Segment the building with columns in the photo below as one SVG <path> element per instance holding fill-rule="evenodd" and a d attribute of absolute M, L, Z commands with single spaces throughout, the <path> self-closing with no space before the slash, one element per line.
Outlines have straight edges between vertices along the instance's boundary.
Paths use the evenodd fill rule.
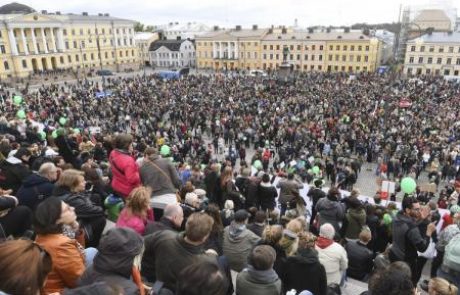
<path fill-rule="evenodd" d="M 196 61 L 195 48 L 194 43 L 190 40 L 157 40 L 151 44 L 149 49 L 150 59 L 150 64 L 155 67 L 168 68 L 177 68 L 190 67 L 194 68 L 196 66 L 195 61 Z"/>
<path fill-rule="evenodd" d="M 27 77 L 35 73 L 40 73 L 44 71 L 63 70 L 71 70 L 77 73 L 84 69 L 85 73 L 95 71 L 101 68 L 119 71 L 128 68 L 135 68 L 139 67 L 137 48 L 134 39 L 134 22 L 109 16 L 108 14 L 89 15 L 85 12 L 81 14 L 61 14 L 60 12 L 50 13 L 43 11 L 39 13 L 27 6 L 16 3 L 12 3 L 0 7 L 0 79 Z"/>

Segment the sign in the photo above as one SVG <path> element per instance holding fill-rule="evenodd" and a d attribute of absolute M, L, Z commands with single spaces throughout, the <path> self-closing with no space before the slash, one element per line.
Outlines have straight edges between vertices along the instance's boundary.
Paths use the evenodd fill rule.
<path fill-rule="evenodd" d="M 395 193 L 395 182 L 384 180 L 386 181 L 382 181 L 381 190 L 381 199 L 386 200 L 387 200 L 389 195 Z"/>
<path fill-rule="evenodd" d="M 99 127 L 91 126 L 93 127 L 89 127 L 89 130 L 91 134 L 97 134 L 101 133 L 101 128 Z"/>

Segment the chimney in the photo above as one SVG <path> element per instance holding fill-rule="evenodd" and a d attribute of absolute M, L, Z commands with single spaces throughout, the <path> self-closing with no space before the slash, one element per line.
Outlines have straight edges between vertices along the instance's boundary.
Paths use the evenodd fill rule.
<path fill-rule="evenodd" d="M 42 10 L 41 13 L 42 14 L 46 15 L 47 14 L 47 10 Z"/>
<path fill-rule="evenodd" d="M 367 36 L 371 35 L 370 34 L 370 30 L 367 28 L 363 29 L 363 32 L 362 33 Z"/>
<path fill-rule="evenodd" d="M 88 12 L 82 12 L 83 17 L 84 16 L 88 16 Z"/>
<path fill-rule="evenodd" d="M 257 30 L 258 29 L 258 25 L 253 25 L 252 28 L 253 30 Z"/>
<path fill-rule="evenodd" d="M 287 30 L 284 26 L 281 31 L 282 34 L 286 34 L 287 32 Z"/>
<path fill-rule="evenodd" d="M 310 34 L 314 33 L 314 29 L 312 28 L 308 28 L 308 33 Z"/>
<path fill-rule="evenodd" d="M 109 17 L 111 15 L 108 13 L 104 13 L 104 14 L 105 17 Z"/>
<path fill-rule="evenodd" d="M 215 25 L 213 28 L 214 31 L 218 31 L 219 30 L 219 26 Z"/>
<path fill-rule="evenodd" d="M 329 26 L 326 30 L 327 33 L 330 33 L 331 32 L 331 28 Z"/>
<path fill-rule="evenodd" d="M 349 27 L 345 27 L 344 31 L 345 33 L 349 33 L 350 32 L 350 28 Z"/>
<path fill-rule="evenodd" d="M 56 11 L 55 14 L 57 15 L 61 15 L 61 12 L 60 11 Z"/>
<path fill-rule="evenodd" d="M 236 25 L 235 30 L 237 31 L 241 31 L 242 28 L 241 25 Z"/>
<path fill-rule="evenodd" d="M 269 34 L 273 34 L 273 28 L 269 28 L 268 32 Z"/>
<path fill-rule="evenodd" d="M 103 13 L 98 13 L 98 16 L 101 17 L 103 16 Z"/>

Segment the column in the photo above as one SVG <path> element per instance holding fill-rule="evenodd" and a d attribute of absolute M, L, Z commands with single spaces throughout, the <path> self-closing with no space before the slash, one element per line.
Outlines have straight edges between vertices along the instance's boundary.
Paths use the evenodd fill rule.
<path fill-rule="evenodd" d="M 35 54 L 39 54 L 37 46 L 37 43 L 35 33 L 35 28 L 31 28 L 31 33 L 33 45 L 34 51 Z"/>
<path fill-rule="evenodd" d="M 219 48 L 220 58 L 223 58 L 223 42 L 219 42 Z"/>
<path fill-rule="evenodd" d="M 213 57 L 214 59 L 217 58 L 217 46 L 215 42 L 213 42 Z"/>
<path fill-rule="evenodd" d="M 44 49 L 44 53 L 46 54 L 48 53 L 48 49 L 46 39 L 45 32 L 44 28 L 41 28 L 42 41 Z"/>
<path fill-rule="evenodd" d="M 228 59 L 232 58 L 231 57 L 231 42 L 227 42 L 227 49 Z"/>
<path fill-rule="evenodd" d="M 50 28 L 52 43 L 52 50 L 55 52 L 57 52 L 56 40 L 55 39 L 54 32 L 54 28 Z"/>
<path fill-rule="evenodd" d="M 239 54 L 238 49 L 239 43 L 237 42 L 235 42 L 234 53 L 235 51 L 235 57 L 238 61 L 239 59 Z"/>
<path fill-rule="evenodd" d="M 13 55 L 18 55 L 18 53 L 16 39 L 15 40 L 13 29 L 9 28 L 11 29 L 8 29 L 8 34 L 10 43 L 11 51 Z"/>
<path fill-rule="evenodd" d="M 60 50 L 63 52 L 65 51 L 65 46 L 63 34 L 63 30 L 62 28 L 58 28 L 57 30 L 57 34 L 58 48 Z"/>
<path fill-rule="evenodd" d="M 29 53 L 27 46 L 27 42 L 25 37 L 24 30 L 23 28 L 19 29 L 21 30 L 21 35 L 24 51 L 25 55 L 28 55 Z"/>

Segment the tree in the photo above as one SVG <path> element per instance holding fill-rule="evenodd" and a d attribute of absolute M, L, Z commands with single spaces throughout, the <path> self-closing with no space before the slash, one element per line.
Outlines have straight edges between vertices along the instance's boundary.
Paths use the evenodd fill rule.
<path fill-rule="evenodd" d="M 140 23 L 141 22 L 136 22 L 134 26 L 134 31 L 137 32 L 143 32 L 144 30 L 144 24 Z"/>
<path fill-rule="evenodd" d="M 155 28 L 154 30 L 154 26 L 149 25 L 145 27 L 145 31 L 148 32 L 154 32 Z"/>

